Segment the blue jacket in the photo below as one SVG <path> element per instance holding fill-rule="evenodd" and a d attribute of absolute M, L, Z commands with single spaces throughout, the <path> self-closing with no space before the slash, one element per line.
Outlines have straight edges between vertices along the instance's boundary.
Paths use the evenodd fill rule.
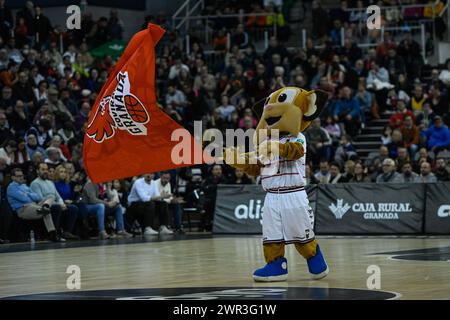
<path fill-rule="evenodd" d="M 345 115 L 349 114 L 351 115 L 353 119 L 357 119 L 361 116 L 360 115 L 361 112 L 359 103 L 355 97 L 353 97 L 353 98 L 349 100 L 345 99 L 341 99 L 336 101 L 333 108 L 332 113 L 333 116 Z"/>
<path fill-rule="evenodd" d="M 427 139 L 427 146 L 428 148 L 437 147 L 445 147 L 450 146 L 450 130 L 444 125 L 442 125 L 439 129 L 434 126 L 429 127 L 422 135 L 426 137 Z"/>
<path fill-rule="evenodd" d="M 35 202 L 39 202 L 43 199 L 39 195 L 34 192 L 25 184 L 19 184 L 14 181 L 9 184 L 7 191 L 7 198 L 10 205 L 13 210 L 16 211 L 24 206 L 24 205 Z"/>

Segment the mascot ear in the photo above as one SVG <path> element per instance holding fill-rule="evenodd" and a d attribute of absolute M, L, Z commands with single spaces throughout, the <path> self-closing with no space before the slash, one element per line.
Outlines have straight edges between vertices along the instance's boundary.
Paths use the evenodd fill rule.
<path fill-rule="evenodd" d="M 308 103 L 307 112 L 304 113 L 303 117 L 303 121 L 309 122 L 313 120 L 319 116 L 323 110 L 325 106 L 328 99 L 328 93 L 324 91 L 320 90 L 314 90 L 312 91 L 311 91 L 308 97 Z"/>
<path fill-rule="evenodd" d="M 258 119 L 258 121 L 261 117 L 263 113 L 265 102 L 267 99 L 267 97 L 256 102 L 252 107 L 252 109 L 255 113 Z"/>

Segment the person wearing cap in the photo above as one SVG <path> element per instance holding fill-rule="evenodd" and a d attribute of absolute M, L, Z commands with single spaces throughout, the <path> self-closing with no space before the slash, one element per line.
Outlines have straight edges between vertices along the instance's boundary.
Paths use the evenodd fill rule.
<path fill-rule="evenodd" d="M 440 116 L 436 116 L 433 121 L 433 125 L 428 128 L 423 134 L 426 139 L 427 148 L 432 151 L 437 155 L 440 150 L 450 149 L 450 131 L 447 126 L 443 124 L 442 118 Z"/>

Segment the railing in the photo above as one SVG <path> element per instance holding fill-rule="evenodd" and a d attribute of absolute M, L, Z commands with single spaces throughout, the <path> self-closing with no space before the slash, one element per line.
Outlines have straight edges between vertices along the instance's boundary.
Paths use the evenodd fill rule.
<path fill-rule="evenodd" d="M 181 29 L 184 25 L 186 30 L 190 29 L 189 28 L 189 17 L 194 13 L 195 13 L 200 7 L 202 11 L 204 8 L 204 0 L 186 0 L 173 15 L 172 18 L 172 25 L 173 29 Z M 193 3 L 190 2 L 195 2 Z"/>
<path fill-rule="evenodd" d="M 246 27 L 245 30 L 249 36 L 250 40 L 253 44 L 261 42 L 267 42 L 270 36 L 276 36 L 279 30 L 278 29 L 277 17 L 276 13 L 245 13 L 241 10 L 238 14 L 216 15 L 201 16 L 203 15 L 191 15 L 183 17 L 173 16 L 172 25 L 179 29 L 184 24 L 190 26 L 189 29 L 185 29 L 184 35 L 188 33 L 194 35 L 203 40 L 203 44 L 208 48 L 212 47 L 212 41 L 215 30 L 214 25 L 217 20 L 236 19 L 237 23 L 233 24 L 233 28 L 227 28 L 227 35 L 229 39 L 237 26 L 237 24 L 245 24 L 248 17 L 273 17 L 272 24 L 263 26 Z"/>

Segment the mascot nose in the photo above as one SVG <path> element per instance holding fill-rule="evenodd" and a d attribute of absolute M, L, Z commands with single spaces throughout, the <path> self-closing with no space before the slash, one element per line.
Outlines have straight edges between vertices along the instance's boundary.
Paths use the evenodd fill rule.
<path fill-rule="evenodd" d="M 269 104 L 265 106 L 264 109 L 266 110 L 270 110 L 274 108 L 275 107 L 271 104 Z"/>

